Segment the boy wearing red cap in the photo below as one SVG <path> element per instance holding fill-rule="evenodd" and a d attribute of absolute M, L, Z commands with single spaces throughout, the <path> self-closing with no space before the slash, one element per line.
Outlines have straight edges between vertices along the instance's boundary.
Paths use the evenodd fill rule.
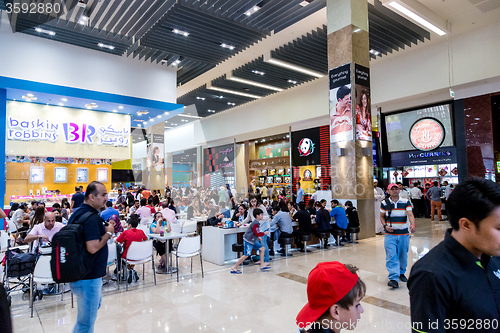
<path fill-rule="evenodd" d="M 310 328 L 301 332 L 316 333 L 337 333 L 344 329 L 354 329 L 361 315 L 364 311 L 360 303 L 366 292 L 366 286 L 362 280 L 357 276 L 357 268 L 349 264 L 345 265 L 339 262 L 336 261 L 319 263 L 309 274 L 307 284 L 307 290 L 308 302 L 302 309 L 297 316 L 296 321 L 299 328 L 303 329 Z"/>

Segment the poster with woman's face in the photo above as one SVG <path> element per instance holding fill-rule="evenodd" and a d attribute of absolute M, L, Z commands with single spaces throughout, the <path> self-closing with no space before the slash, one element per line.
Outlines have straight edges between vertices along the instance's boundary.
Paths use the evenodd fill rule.
<path fill-rule="evenodd" d="M 312 174 L 311 170 L 307 169 L 304 172 L 303 177 L 303 181 L 310 181 L 314 180 L 312 178 Z"/>
<path fill-rule="evenodd" d="M 151 166 L 154 167 L 163 168 L 164 166 L 164 153 L 162 153 L 164 148 L 164 144 L 160 143 L 153 143 L 151 146 Z"/>
<path fill-rule="evenodd" d="M 372 133 L 371 112 L 370 93 L 370 89 L 360 85 L 356 85 L 356 139 L 368 141 L 372 141 Z"/>

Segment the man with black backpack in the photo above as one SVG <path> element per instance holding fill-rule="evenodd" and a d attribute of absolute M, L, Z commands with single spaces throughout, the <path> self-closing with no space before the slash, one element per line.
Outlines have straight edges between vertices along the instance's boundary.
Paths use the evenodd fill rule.
<path fill-rule="evenodd" d="M 86 261 L 89 263 L 87 273 L 78 281 L 70 283 L 71 290 L 77 297 L 77 304 L 78 310 L 77 321 L 73 332 L 94 332 L 94 325 L 101 302 L 102 278 L 106 273 L 106 269 L 108 253 L 107 241 L 112 237 L 114 230 L 114 223 L 112 219 L 106 227 L 104 221 L 99 215 L 99 210 L 103 208 L 108 200 L 107 191 L 106 187 L 101 182 L 93 181 L 88 186 L 85 192 L 85 199 L 81 207 L 74 211 L 67 225 L 76 224 L 82 224 L 83 239 L 89 260 Z"/>
<path fill-rule="evenodd" d="M 400 197 L 400 189 L 398 185 L 393 183 L 388 186 L 389 197 L 382 201 L 380 211 L 380 219 L 385 231 L 384 245 L 386 253 L 386 267 L 389 273 L 389 279 L 388 286 L 395 288 L 399 287 L 398 281 L 407 282 L 405 274 L 407 266 L 407 255 L 409 248 L 409 240 L 410 242 L 409 232 L 414 233 L 415 229 L 414 218 L 412 210 L 411 202 L 407 199 Z M 410 223 L 410 227 L 408 229 L 408 219 Z"/>

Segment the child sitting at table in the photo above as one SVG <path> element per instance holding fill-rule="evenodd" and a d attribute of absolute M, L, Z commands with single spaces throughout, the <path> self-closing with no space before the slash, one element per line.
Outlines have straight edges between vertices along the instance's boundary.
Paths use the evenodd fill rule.
<path fill-rule="evenodd" d="M 134 242 L 146 241 L 148 239 L 143 230 L 137 229 L 137 227 L 140 221 L 138 215 L 132 214 L 128 221 L 127 220 L 128 225 L 126 230 L 114 241 L 118 243 L 123 243 L 123 251 L 122 258 L 125 259 L 129 248 L 131 243 Z M 127 269 L 129 269 L 129 272 L 127 282 L 130 284 L 133 278 L 136 282 L 140 279 L 137 273 L 134 269 L 135 265 L 127 265 Z"/>
<path fill-rule="evenodd" d="M 150 233 L 160 234 L 161 228 L 164 227 L 164 232 L 171 233 L 171 224 L 163 216 L 161 212 L 157 212 L 154 216 L 154 220 L 150 227 Z M 158 267 L 159 270 L 165 269 L 166 256 L 165 255 L 165 244 L 157 240 L 154 240 L 153 243 L 158 255 L 160 255 L 160 263 Z M 172 241 L 170 238 L 169 243 L 170 248 L 172 248 Z"/>
<path fill-rule="evenodd" d="M 262 271 L 269 270 L 270 268 L 269 264 L 264 262 L 265 248 L 261 243 L 263 235 L 269 235 L 269 231 L 261 232 L 259 228 L 261 220 L 263 220 L 264 214 L 262 210 L 256 207 L 253 212 L 254 219 L 247 230 L 243 236 L 244 250 L 243 254 L 231 269 L 231 274 L 241 274 L 242 272 L 238 268 L 244 260 L 246 260 L 252 254 L 252 250 L 254 249 L 259 251 L 260 259 L 260 268 Z"/>

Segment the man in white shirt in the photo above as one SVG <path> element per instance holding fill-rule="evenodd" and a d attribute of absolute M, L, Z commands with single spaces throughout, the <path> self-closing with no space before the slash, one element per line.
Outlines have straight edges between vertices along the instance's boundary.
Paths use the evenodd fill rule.
<path fill-rule="evenodd" d="M 138 208 L 135 212 L 135 214 L 139 215 L 139 216 L 141 219 L 152 215 L 151 209 L 150 208 L 146 206 L 147 202 L 147 199 L 143 198 L 142 198 L 140 202 L 140 208 Z"/>
<path fill-rule="evenodd" d="M 397 182 L 397 184 L 399 188 L 400 192 L 399 197 L 402 198 L 409 200 L 410 200 L 410 193 L 404 188 L 402 183 L 401 182 Z"/>
<path fill-rule="evenodd" d="M 29 220 L 28 207 L 26 203 L 21 203 L 19 207 L 14 213 L 12 216 L 12 220 L 16 225 L 18 229 L 18 231 L 22 231 L 30 229 L 29 228 Z"/>
<path fill-rule="evenodd" d="M 412 185 L 414 185 L 410 190 L 410 198 L 413 206 L 414 216 L 417 217 L 421 217 L 422 215 L 422 196 L 423 196 L 422 192 L 418 186 L 418 182 L 416 182 Z"/>
<path fill-rule="evenodd" d="M 381 222 L 380 217 L 380 210 L 381 204 L 385 197 L 385 194 L 383 190 L 379 187 L 378 186 L 378 182 L 375 178 L 374 181 L 374 188 L 375 210 L 375 220 L 376 234 L 381 235 L 383 234 L 384 228 Z"/>

